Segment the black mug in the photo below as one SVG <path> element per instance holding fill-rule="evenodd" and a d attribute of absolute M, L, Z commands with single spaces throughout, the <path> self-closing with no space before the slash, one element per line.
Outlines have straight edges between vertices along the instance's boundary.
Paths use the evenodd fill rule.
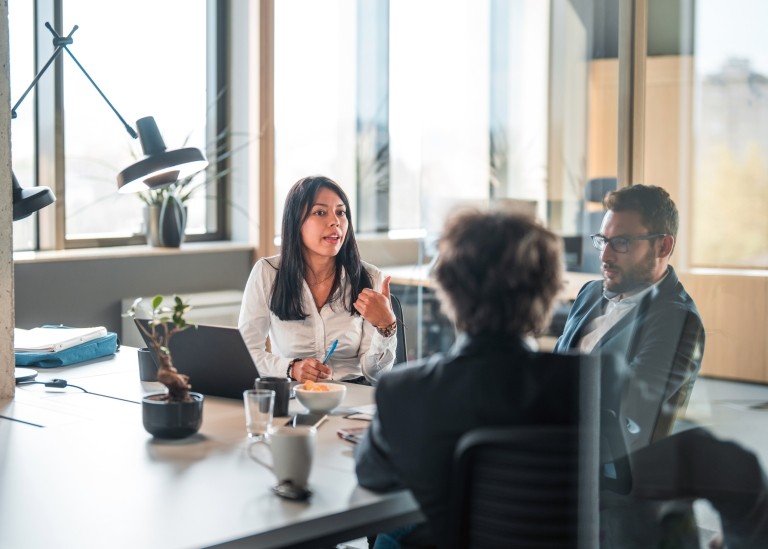
<path fill-rule="evenodd" d="M 141 381 L 155 382 L 157 378 L 157 366 L 154 358 L 153 351 L 149 348 L 140 348 L 138 351 L 138 358 L 140 378 Z"/>
<path fill-rule="evenodd" d="M 288 406 L 290 397 L 291 381 L 288 377 L 261 377 L 256 379 L 254 385 L 255 389 L 270 389 L 275 391 L 274 410 L 273 414 L 275 417 L 288 416 Z"/>

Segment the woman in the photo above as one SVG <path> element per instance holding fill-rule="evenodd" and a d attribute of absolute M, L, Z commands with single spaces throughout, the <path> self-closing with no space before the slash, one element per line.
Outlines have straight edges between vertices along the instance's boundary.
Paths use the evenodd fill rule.
<path fill-rule="evenodd" d="M 287 196 L 283 214 L 281 255 L 257 260 L 246 284 L 239 320 L 239 328 L 262 376 L 285 376 L 298 381 L 331 379 L 375 384 L 382 373 L 392 368 L 396 347 L 396 319 L 390 305 L 389 282 L 376 267 L 361 261 L 353 231 L 348 198 L 338 184 L 326 177 L 317 176 L 303 178 L 293 185 Z M 339 344 L 326 365 L 321 362 L 336 338 Z M 266 350 L 267 335 L 270 339 L 271 353 Z"/>

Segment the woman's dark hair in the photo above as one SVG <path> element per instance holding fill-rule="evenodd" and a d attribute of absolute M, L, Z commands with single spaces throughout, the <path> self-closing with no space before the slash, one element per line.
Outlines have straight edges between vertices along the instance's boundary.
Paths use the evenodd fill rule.
<path fill-rule="evenodd" d="M 528 216 L 507 212 L 489 212 L 469 211 L 454 216 L 447 222 L 439 244 L 439 255 L 434 274 L 442 307 L 459 330 L 469 334 L 524 335 L 541 332 L 547 325 L 555 299 L 562 286 L 561 249 L 560 238 Z"/>
<path fill-rule="evenodd" d="M 327 177 L 319 176 L 310 176 L 299 180 L 292 186 L 285 200 L 282 224 L 282 238 L 280 262 L 279 266 L 274 266 L 278 271 L 272 289 L 270 300 L 270 310 L 281 320 L 304 320 L 308 315 L 302 308 L 302 285 L 306 270 L 301 233 L 302 225 L 309 216 L 318 192 L 322 188 L 326 188 L 337 194 L 345 205 L 348 222 L 347 232 L 341 248 L 335 259 L 336 263 L 336 272 L 330 294 L 330 302 L 342 299 L 342 306 L 353 315 L 359 314 L 352 305 L 364 288 L 372 288 L 371 276 L 362 265 L 354 233 L 350 204 L 346 194 L 337 183 Z M 346 274 L 346 283 L 351 286 L 350 302 L 344 301 L 344 293 L 341 287 L 341 277 L 342 267 Z"/>

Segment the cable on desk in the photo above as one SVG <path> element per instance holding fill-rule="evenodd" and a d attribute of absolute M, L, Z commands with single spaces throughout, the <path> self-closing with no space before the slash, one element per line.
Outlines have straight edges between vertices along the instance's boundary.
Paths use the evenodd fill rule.
<path fill-rule="evenodd" d="M 15 422 L 24 424 L 40 428 L 44 428 L 45 426 L 40 424 L 34 423 L 16 418 L 9 417 L 4 415 L 0 415 L 0 418 Z"/>
<path fill-rule="evenodd" d="M 61 388 L 72 387 L 80 390 L 87 394 L 128 402 L 136 404 L 141 404 L 140 402 L 136 401 L 89 391 L 82 387 L 68 383 L 66 380 L 57 378 L 49 381 L 22 381 L 17 383 L 17 385 L 42 384 L 47 387 Z"/>

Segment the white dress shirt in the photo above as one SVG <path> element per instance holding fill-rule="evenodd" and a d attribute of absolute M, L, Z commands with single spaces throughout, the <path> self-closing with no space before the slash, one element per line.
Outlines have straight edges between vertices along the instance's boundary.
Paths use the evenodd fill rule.
<path fill-rule="evenodd" d="M 637 306 L 638 306 L 645 296 L 656 288 L 666 276 L 666 273 L 659 281 L 654 284 L 635 291 L 622 294 L 611 294 L 604 291 L 604 295 L 608 301 L 604 313 L 593 320 L 585 330 L 585 334 L 579 342 L 579 350 L 584 353 L 590 353 L 611 328 L 616 325 L 619 321 Z"/>
<path fill-rule="evenodd" d="M 256 261 L 246 284 L 239 319 L 239 328 L 261 376 L 285 376 L 291 359 L 313 357 L 322 361 L 334 338 L 339 340 L 337 348 L 327 364 L 332 370 L 334 380 L 353 379 L 363 375 L 374 385 L 382 373 L 391 369 L 394 363 L 397 340 L 395 334 L 385 339 L 377 329 L 359 315 L 352 315 L 342 307 L 341 300 L 326 303 L 318 313 L 308 284 L 304 280 L 301 287 L 303 312 L 309 316 L 303 320 L 282 321 L 269 310 L 270 296 L 281 256 L 274 256 Z M 363 261 L 363 266 L 371 276 L 374 290 L 380 291 L 383 278 L 382 271 Z M 340 287 L 349 303 L 351 290 L 346 283 L 346 273 L 342 271 Z M 271 352 L 266 351 L 267 335 L 270 341 Z"/>

